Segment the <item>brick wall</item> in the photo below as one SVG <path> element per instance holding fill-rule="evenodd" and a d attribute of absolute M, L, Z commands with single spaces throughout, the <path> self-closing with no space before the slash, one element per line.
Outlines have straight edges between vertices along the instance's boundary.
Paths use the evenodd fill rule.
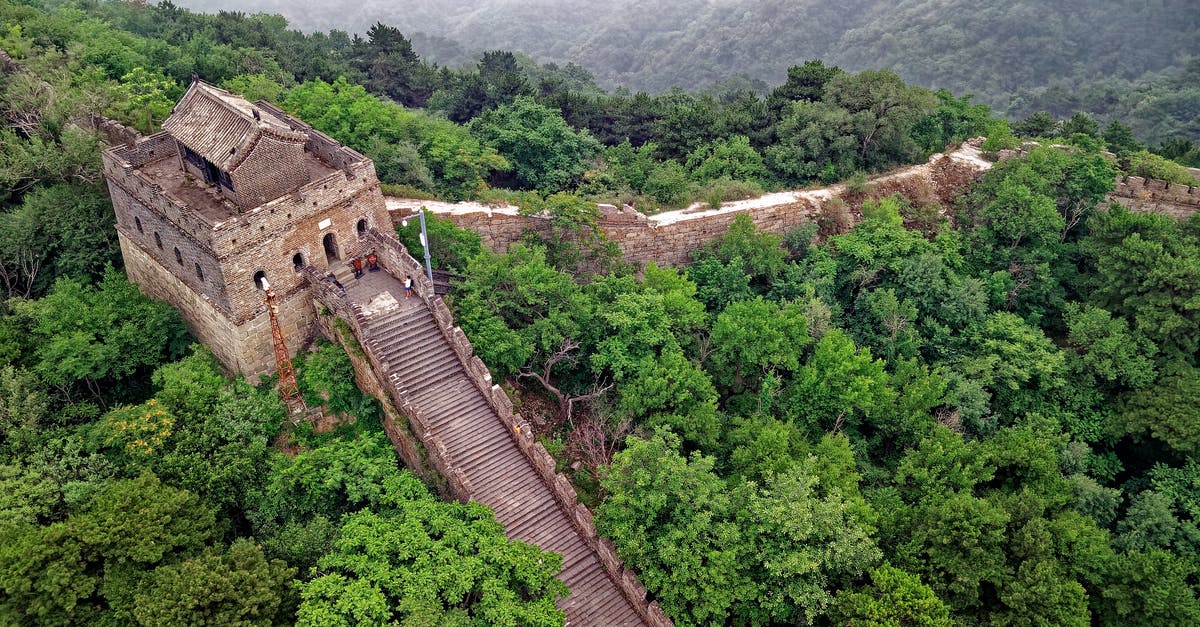
<path fill-rule="evenodd" d="M 717 211 L 701 207 L 691 211 L 673 212 L 675 216 L 666 221 L 661 215 L 640 219 L 636 213 L 601 211 L 600 227 L 608 238 L 619 246 L 625 259 L 634 263 L 654 262 L 661 266 L 679 267 L 690 263 L 692 252 L 724 234 L 738 214 L 747 214 L 761 231 L 782 234 L 793 228 L 816 220 L 829 198 L 848 196 L 840 185 L 828 189 L 773 196 L 774 200 L 728 203 Z M 845 199 L 853 217 L 864 197 L 883 197 L 898 193 L 919 204 L 939 202 L 948 208 L 954 198 L 979 176 L 982 170 L 977 163 L 935 155 L 928 163 L 874 179 L 866 196 L 854 195 Z M 544 230 L 546 219 L 519 215 L 512 211 L 482 209 L 478 211 L 457 210 L 437 213 L 459 226 L 479 233 L 484 244 L 493 250 L 504 251 L 527 230 Z M 408 206 L 420 207 L 419 201 L 408 202 L 396 199 L 391 202 L 398 210 L 392 214 L 396 223 L 408 214 Z"/>
<path fill-rule="evenodd" d="M 179 279 L 169 267 L 160 263 L 140 246 L 129 239 L 122 228 L 118 234 L 128 276 L 148 297 L 169 303 L 180 311 L 191 333 L 213 352 L 214 356 L 229 370 L 250 377 L 275 370 L 273 342 L 269 320 L 264 307 L 261 314 L 240 324 L 234 324 L 206 295 L 198 293 Z M 313 337 L 315 327 L 311 296 L 308 291 L 302 290 L 290 295 L 277 297 L 279 308 L 278 317 L 289 351 L 293 355 Z"/>
<path fill-rule="evenodd" d="M 215 253 L 213 232 L 208 222 L 189 207 L 175 202 L 164 195 L 162 187 L 137 170 L 134 164 L 138 155 L 123 147 L 116 147 L 102 152 L 104 172 L 110 191 L 114 189 L 114 185 L 120 188 L 129 196 L 137 199 L 145 207 L 179 227 L 187 237 L 192 239 L 202 246 Z M 151 160 L 157 161 L 167 157 L 159 156 Z M 160 136 L 155 135 L 147 140 L 154 140 Z M 174 139 L 168 144 L 174 149 Z M 131 162 L 126 157 L 134 157 L 135 161 Z"/>
<path fill-rule="evenodd" d="M 357 224 L 364 219 L 369 229 L 387 223 L 386 210 L 372 171 L 370 176 L 363 174 L 350 181 L 339 171 L 326 180 L 305 186 L 300 192 L 283 197 L 222 224 L 215 233 L 217 250 L 228 289 L 234 319 L 239 321 L 259 311 L 261 299 L 253 282 L 254 275 L 261 270 L 281 294 L 305 288 L 303 280 L 294 271 L 293 258 L 298 252 L 305 263 L 320 268 L 330 268 L 345 261 L 350 253 L 360 248 Z M 339 259 L 328 260 L 323 245 L 326 235 L 332 235 Z"/>
<path fill-rule="evenodd" d="M 225 315 L 231 314 L 231 306 L 226 291 L 225 278 L 220 264 L 212 252 L 137 199 L 131 196 L 122 188 L 110 183 L 110 194 L 112 198 L 117 221 L 117 228 L 123 238 L 138 246 L 145 255 L 153 259 L 163 268 L 170 268 L 176 279 L 198 294 L 202 295 Z M 177 259 L 175 250 L 180 253 Z"/>
<path fill-rule="evenodd" d="M 1118 178 L 1115 188 L 1109 199 L 1137 212 L 1151 212 L 1160 213 L 1181 219 L 1185 219 L 1200 212 L 1200 186 L 1191 186 L 1133 176 L 1123 176 Z"/>

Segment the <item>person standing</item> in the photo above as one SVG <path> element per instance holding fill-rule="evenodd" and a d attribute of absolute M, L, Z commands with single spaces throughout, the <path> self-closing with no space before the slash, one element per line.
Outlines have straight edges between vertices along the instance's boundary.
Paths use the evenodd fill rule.
<path fill-rule="evenodd" d="M 413 280 L 411 275 L 406 275 L 404 282 L 404 288 L 406 297 L 413 297 Z"/>
<path fill-rule="evenodd" d="M 355 257 L 352 261 L 352 266 L 354 270 L 354 275 L 356 279 L 363 277 L 363 259 L 360 257 Z"/>
<path fill-rule="evenodd" d="M 378 257 L 376 254 L 374 249 L 372 249 L 367 256 L 368 272 L 375 272 L 379 271 L 378 261 Z"/>

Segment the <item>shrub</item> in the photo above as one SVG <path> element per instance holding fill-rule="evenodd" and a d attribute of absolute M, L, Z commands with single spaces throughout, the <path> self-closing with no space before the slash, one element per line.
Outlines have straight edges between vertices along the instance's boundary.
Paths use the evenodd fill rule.
<path fill-rule="evenodd" d="M 1132 175 L 1155 179 L 1159 179 L 1174 183 L 1193 186 L 1200 186 L 1200 182 L 1184 166 L 1155 154 L 1144 150 L 1130 154 L 1127 173 Z"/>

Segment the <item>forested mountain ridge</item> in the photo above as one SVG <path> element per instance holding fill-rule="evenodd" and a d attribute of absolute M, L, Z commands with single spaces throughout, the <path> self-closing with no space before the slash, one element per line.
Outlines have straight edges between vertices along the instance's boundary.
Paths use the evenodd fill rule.
<path fill-rule="evenodd" d="M 1200 14 L 1189 0 L 1165 0 L 1132 5 L 1118 0 L 1034 2 L 943 0 L 852 0 L 836 3 L 819 0 L 761 0 L 750 2 L 679 0 L 649 3 L 627 0 L 601 3 L 570 0 L 455 2 L 360 2 L 186 0 L 183 4 L 197 9 L 280 12 L 301 29 L 342 29 L 362 33 L 376 20 L 395 25 L 407 33 L 426 33 L 458 42 L 462 49 L 429 40 L 417 50 L 435 62 L 456 64 L 486 49 L 518 50 L 543 62 L 574 63 L 593 71 L 601 85 L 659 92 L 677 86 L 694 91 L 741 74 L 772 85 L 782 80 L 786 68 L 817 57 L 854 71 L 870 68 L 893 68 L 909 83 L 971 94 L 1000 111 L 1019 117 L 1044 109 L 1061 118 L 1079 110 L 1125 118 L 1144 140 L 1159 141 L 1179 129 L 1158 129 L 1152 121 L 1140 126 L 1126 115 L 1146 101 L 1128 93 L 1172 79 L 1190 56 L 1200 55 Z M 1168 107 L 1179 107 L 1183 98 L 1193 112 L 1200 109 L 1200 93 L 1185 89 Z M 1200 140 L 1200 129 L 1190 128 L 1189 136 Z"/>

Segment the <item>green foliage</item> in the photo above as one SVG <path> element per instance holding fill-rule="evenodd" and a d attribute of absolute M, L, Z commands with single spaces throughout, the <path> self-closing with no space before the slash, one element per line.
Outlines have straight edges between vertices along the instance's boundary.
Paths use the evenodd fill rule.
<path fill-rule="evenodd" d="M 565 615 L 554 603 L 568 591 L 554 576 L 561 566 L 561 558 L 525 544 L 508 540 L 487 509 L 478 504 L 438 503 L 421 489 L 397 500 L 385 515 L 366 511 L 348 515 L 332 551 L 319 560 L 320 576 L 298 586 L 302 599 L 297 615 L 298 625 L 351 625 L 367 623 L 538 625 L 561 625 Z"/>
<path fill-rule="evenodd" d="M 604 484 L 610 495 L 598 511 L 597 524 L 602 534 L 613 540 L 622 558 L 639 565 L 641 579 L 678 624 L 705 624 L 735 620 L 760 624 L 810 619 L 822 615 L 832 600 L 827 588 L 831 583 L 855 578 L 880 557 L 862 524 L 850 514 L 839 490 L 819 487 L 817 478 L 797 469 L 768 478 L 762 490 L 749 483 L 727 485 L 712 472 L 713 459 L 695 454 L 686 459 L 678 451 L 679 439 L 661 430 L 650 440 L 630 439 L 627 449 L 617 455 Z"/>
<path fill-rule="evenodd" d="M 296 572 L 281 561 L 265 559 L 260 548 L 247 539 L 239 539 L 224 553 L 210 550 L 199 556 L 156 569 L 143 588 L 135 593 L 133 614 L 140 624 L 275 624 L 283 618 L 281 592 L 286 590 Z M 202 596 L 197 595 L 198 590 L 204 591 Z"/>
<path fill-rule="evenodd" d="M 547 194 L 562 191 L 575 183 L 582 175 L 589 160 L 599 152 L 599 143 L 586 131 L 577 131 L 568 126 L 558 111 L 538 104 L 530 98 L 520 97 L 513 102 L 485 113 L 471 122 L 470 127 L 472 135 L 507 159 L 513 168 L 513 182 L 522 189 L 537 189 Z"/>
<path fill-rule="evenodd" d="M 268 535 L 275 531 L 277 525 L 295 522 L 303 523 L 318 517 L 337 521 L 342 515 L 363 509 L 382 510 L 387 503 L 420 490 L 420 485 L 398 468 L 395 456 L 385 435 L 377 433 L 346 441 L 335 441 L 291 457 L 276 457 L 261 494 L 256 496 L 256 506 L 251 516 L 257 527 Z"/>
<path fill-rule="evenodd" d="M 457 227 L 450 219 L 442 218 L 431 212 L 425 210 L 426 230 L 430 244 L 430 255 L 433 268 L 461 273 L 466 269 L 468 261 L 483 250 L 480 236 L 475 232 Z M 396 231 L 401 241 L 413 257 L 419 259 L 423 258 L 425 248 L 421 245 L 419 220 L 413 218 L 408 220 L 407 226 L 397 226 Z"/>
<path fill-rule="evenodd" d="M 670 206 L 683 203 L 687 197 L 688 187 L 688 178 L 685 168 L 673 160 L 667 160 L 651 169 L 647 175 L 643 188 L 644 192 L 660 204 Z"/>
<path fill-rule="evenodd" d="M 569 276 L 548 266 L 544 249 L 515 244 L 504 256 L 485 253 L 473 257 L 468 264 L 465 279 L 459 283 L 454 302 L 457 318 L 483 360 L 500 375 L 512 374 L 528 363 L 535 354 L 546 355 L 558 349 L 564 339 L 581 337 L 581 330 L 577 318 L 583 303 L 581 291 Z"/>
<path fill-rule="evenodd" d="M 323 406 L 331 415 L 353 422 L 373 422 L 381 418 L 381 411 L 377 400 L 364 394 L 356 387 L 354 370 L 349 358 L 340 345 L 321 340 L 314 349 L 296 367 L 297 382 L 308 406 Z"/>
<path fill-rule="evenodd" d="M 1114 418 L 1113 428 L 1119 434 L 1132 434 L 1142 437 L 1148 434 L 1180 454 L 1193 457 L 1200 454 L 1200 393 L 1200 368 L 1180 366 L 1163 374 L 1152 384 L 1126 395 L 1122 407 Z"/>
<path fill-rule="evenodd" d="M 1117 205 L 1104 214 L 1096 214 L 1088 221 L 1089 235 L 1080 242 L 1080 249 L 1089 268 L 1094 286 L 1089 295 L 1089 301 L 1128 321 L 1133 332 L 1147 338 L 1157 346 L 1162 361 L 1177 359 L 1192 361 L 1200 346 L 1200 312 L 1193 304 L 1200 295 L 1200 251 L 1195 236 L 1181 232 L 1178 224 L 1167 217 L 1151 214 L 1133 215 Z"/>
<path fill-rule="evenodd" d="M 836 432 L 842 429 L 853 432 L 863 420 L 873 418 L 894 400 L 895 392 L 889 385 L 882 360 L 874 359 L 869 349 L 857 349 L 852 341 L 841 330 L 835 329 L 824 335 L 817 343 L 812 354 L 797 374 L 794 384 L 785 394 L 786 415 L 809 433 L 830 430 Z"/>
<path fill-rule="evenodd" d="M 90 287 L 68 279 L 60 279 L 49 294 L 41 300 L 15 303 L 18 313 L 31 321 L 32 333 L 38 343 L 33 355 L 33 369 L 48 382 L 55 384 L 84 385 L 96 396 L 120 397 L 123 391 L 120 381 L 139 371 L 143 372 L 180 355 L 186 346 L 187 334 L 177 311 L 144 297 L 122 274 L 109 270 L 98 287 Z"/>
<path fill-rule="evenodd" d="M 712 349 L 707 368 L 724 389 L 734 391 L 755 390 L 759 387 L 761 378 L 777 371 L 794 373 L 798 368 L 802 349 L 811 342 L 806 319 L 799 305 L 789 304 L 781 307 L 775 303 L 758 299 L 731 303 L 717 316 L 712 329 Z"/>
<path fill-rule="evenodd" d="M 104 604 L 112 605 L 114 613 L 134 610 L 130 602 L 138 577 L 160 565 L 195 552 L 214 536 L 214 516 L 195 495 L 161 485 L 153 474 L 146 473 L 136 479 L 108 483 L 100 489 L 89 503 L 71 512 L 67 520 L 40 527 L 26 524 L 4 527 L 5 542 L 0 543 L 0 614 L 14 620 L 60 624 L 93 619 Z"/>
<path fill-rule="evenodd" d="M 1144 150 L 1141 150 L 1128 155 L 1127 174 L 1153 179 L 1165 180 L 1171 183 L 1189 186 L 1196 186 L 1200 183 L 1195 175 L 1179 164 Z"/>
<path fill-rule="evenodd" d="M 831 611 L 831 619 L 838 624 L 853 626 L 880 625 L 890 627 L 909 625 L 928 627 L 948 627 L 954 624 L 949 615 L 949 609 L 920 578 L 888 565 L 884 565 L 870 572 L 872 585 L 862 592 L 846 591 L 838 594 L 835 604 Z"/>
<path fill-rule="evenodd" d="M 58 278 L 69 278 L 87 283 L 102 277 L 107 265 L 119 262 L 120 257 L 113 226 L 114 214 L 106 193 L 98 187 L 64 183 L 36 187 L 24 196 L 20 205 L 5 214 L 0 234 L 0 265 L 5 271 L 5 286 L 8 296 L 34 297 L 44 295 Z"/>
<path fill-rule="evenodd" d="M 705 182 L 724 177 L 736 180 L 762 182 L 767 179 L 767 173 L 760 154 L 751 146 L 747 137 L 736 135 L 726 140 L 718 141 L 700 147 L 688 154 L 685 166 L 690 172 L 694 181 Z"/>
<path fill-rule="evenodd" d="M 424 182 L 420 168 L 427 168 L 436 190 L 451 199 L 464 198 L 484 188 L 485 181 L 493 170 L 508 170 L 509 164 L 492 149 L 483 146 L 464 127 L 383 101 L 367 93 L 364 88 L 340 78 L 331 84 L 318 79 L 305 82 L 288 91 L 283 106 L 319 130 L 328 133 L 337 140 L 362 151 L 401 150 L 386 146 L 415 145 L 422 162 L 394 160 L 393 165 L 407 164 L 405 169 L 381 170 L 380 179 L 391 182 Z"/>
<path fill-rule="evenodd" d="M 1097 307 L 1081 307 L 1076 304 L 1068 304 L 1065 313 L 1070 342 L 1077 348 L 1083 368 L 1099 379 L 1111 383 L 1119 382 L 1127 387 L 1138 388 L 1151 383 L 1156 376 L 1153 360 L 1156 350 L 1155 346 L 1144 338 L 1130 333 L 1129 326 L 1125 319 L 1112 317 L 1111 313 Z"/>
<path fill-rule="evenodd" d="M 997 120 L 988 125 L 985 133 L 986 139 L 980 147 L 985 153 L 994 154 L 1002 150 L 1017 148 L 1020 144 L 1019 140 L 1015 137 L 1009 124 L 1003 120 Z"/>
<path fill-rule="evenodd" d="M 124 108 L 122 112 L 128 119 L 134 119 L 139 130 L 147 134 L 154 132 L 171 113 L 175 102 L 182 94 L 181 88 L 170 78 L 159 72 L 152 71 L 141 67 L 137 67 L 120 77 L 120 84 L 117 92 L 124 101 Z"/>

